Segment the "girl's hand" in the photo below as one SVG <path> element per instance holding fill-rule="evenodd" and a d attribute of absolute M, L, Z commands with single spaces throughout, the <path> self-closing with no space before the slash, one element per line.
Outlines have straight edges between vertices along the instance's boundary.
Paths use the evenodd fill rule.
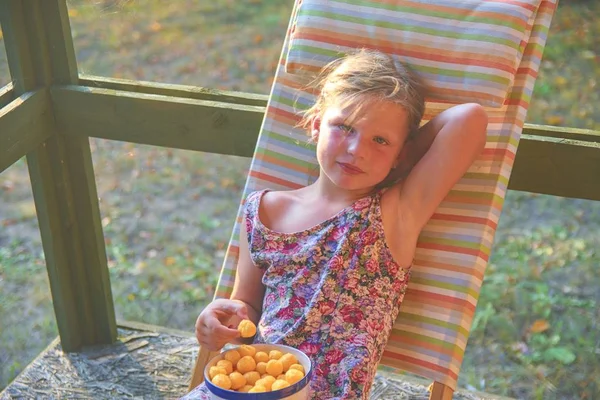
<path fill-rule="evenodd" d="M 238 323 L 243 319 L 248 319 L 248 313 L 246 304 L 240 300 L 218 299 L 210 303 L 200 314 L 196 322 L 195 331 L 198 342 L 212 351 L 218 351 L 227 343 L 231 342 L 240 337 L 240 334 L 237 328 Z"/>

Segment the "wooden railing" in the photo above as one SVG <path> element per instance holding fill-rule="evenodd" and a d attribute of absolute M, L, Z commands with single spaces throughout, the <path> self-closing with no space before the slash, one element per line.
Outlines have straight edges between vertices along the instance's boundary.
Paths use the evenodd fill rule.
<path fill-rule="evenodd" d="M 144 144 L 248 157 L 252 156 L 267 101 L 267 96 L 243 93 L 234 93 L 194 87 L 122 80 L 78 75 L 65 0 L 0 0 L 0 19 L 13 83 L 0 90 L 0 173 L 26 155 L 61 342 L 64 351 L 75 351 L 85 344 L 110 343 L 116 340 L 116 324 L 90 149 L 88 137 L 93 137 Z M 595 200 L 600 200 L 600 132 L 525 124 L 508 189 Z"/>

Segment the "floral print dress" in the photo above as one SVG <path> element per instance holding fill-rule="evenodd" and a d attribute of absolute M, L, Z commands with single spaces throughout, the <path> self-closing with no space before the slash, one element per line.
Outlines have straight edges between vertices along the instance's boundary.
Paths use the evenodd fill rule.
<path fill-rule="evenodd" d="M 310 357 L 315 368 L 311 383 L 312 399 L 349 398 L 356 399 L 367 398 L 381 356 L 405 293 L 409 277 L 409 268 L 403 268 L 395 262 L 385 241 L 381 213 L 381 191 L 355 202 L 324 222 L 304 231 L 292 233 L 275 232 L 262 224 L 258 212 L 261 199 L 266 191 L 253 192 L 247 199 L 245 220 L 251 258 L 256 266 L 264 270 L 262 281 L 266 289 L 256 342 L 283 344 L 300 349 Z"/>
<path fill-rule="evenodd" d="M 314 369 L 310 384 L 311 399 L 367 399 L 381 356 L 405 293 L 409 277 L 409 267 L 402 268 L 394 261 L 385 241 L 381 213 L 381 191 L 358 200 L 327 220 L 305 231 L 290 233 L 276 232 L 263 225 L 259 218 L 260 201 L 266 190 L 249 194 L 245 207 L 245 220 L 251 258 L 257 267 L 264 270 L 262 281 L 266 289 L 255 343 L 285 344 L 300 349 L 311 358 Z M 187 395 L 185 399 L 206 399 L 206 387 L 202 384 Z"/>

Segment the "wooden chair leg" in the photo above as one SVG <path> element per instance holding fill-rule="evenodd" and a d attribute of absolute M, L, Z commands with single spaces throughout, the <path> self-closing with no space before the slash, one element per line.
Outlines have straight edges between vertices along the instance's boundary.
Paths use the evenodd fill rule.
<path fill-rule="evenodd" d="M 443 384 L 438 382 L 434 382 L 430 387 L 430 395 L 429 400 L 452 400 L 453 394 L 453 390 L 447 386 Z"/>
<path fill-rule="evenodd" d="M 218 352 L 213 352 L 200 346 L 200 347 L 193 371 L 191 381 L 188 390 L 190 391 L 204 381 L 204 371 L 205 367 L 209 360 L 218 354 Z"/>

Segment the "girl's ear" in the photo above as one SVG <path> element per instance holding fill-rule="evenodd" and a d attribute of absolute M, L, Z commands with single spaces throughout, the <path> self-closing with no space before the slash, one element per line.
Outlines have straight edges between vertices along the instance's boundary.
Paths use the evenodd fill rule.
<path fill-rule="evenodd" d="M 320 116 L 316 116 L 312 119 L 311 126 L 311 137 L 314 142 L 317 142 L 319 137 L 321 122 L 321 118 Z"/>

